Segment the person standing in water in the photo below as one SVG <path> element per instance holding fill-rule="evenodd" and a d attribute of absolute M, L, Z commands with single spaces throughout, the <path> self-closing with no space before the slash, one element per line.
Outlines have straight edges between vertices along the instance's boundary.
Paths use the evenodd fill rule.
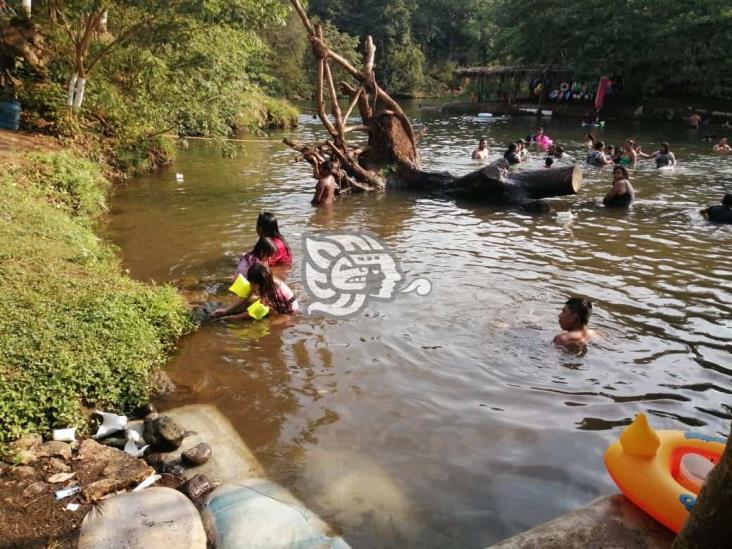
<path fill-rule="evenodd" d="M 626 168 L 622 166 L 615 166 L 613 170 L 613 186 L 603 200 L 603 204 L 607 207 L 627 207 L 632 203 L 635 197 L 633 188 L 629 180 L 629 174 Z"/>
<path fill-rule="evenodd" d="M 612 160 L 607 158 L 604 153 L 604 142 L 598 141 L 594 143 L 593 149 L 588 154 L 586 158 L 586 162 L 591 165 L 600 168 L 613 163 Z"/>
<path fill-rule="evenodd" d="M 622 152 L 618 159 L 618 164 L 627 168 L 631 169 L 636 168 L 637 154 L 634 148 L 635 143 L 633 139 L 626 139 L 622 146 Z"/>
<path fill-rule="evenodd" d="M 335 200 L 335 195 L 338 185 L 333 175 L 333 164 L 328 160 L 318 164 L 316 169 L 318 181 L 316 185 L 314 195 L 311 204 L 316 205 L 331 205 Z"/>
<path fill-rule="evenodd" d="M 555 336 L 553 341 L 555 345 L 571 346 L 584 345 L 594 333 L 588 327 L 589 320 L 592 313 L 592 302 L 585 298 L 573 297 L 567 300 L 558 318 L 560 327 L 563 332 Z"/>
<path fill-rule="evenodd" d="M 699 112 L 694 111 L 691 116 L 688 117 L 688 121 L 690 125 L 693 129 L 699 129 L 702 119 L 702 117 L 697 113 Z"/>
<path fill-rule="evenodd" d="M 646 158 L 654 159 L 656 163 L 656 167 L 659 168 L 675 167 L 677 162 L 674 155 L 670 150 L 670 146 L 668 142 L 662 142 L 658 151 L 652 154 L 648 154 L 641 152 L 638 153 L 641 157 Z"/>
<path fill-rule="evenodd" d="M 472 160 L 487 160 L 489 152 L 486 139 L 480 139 L 478 146 L 472 153 Z"/>

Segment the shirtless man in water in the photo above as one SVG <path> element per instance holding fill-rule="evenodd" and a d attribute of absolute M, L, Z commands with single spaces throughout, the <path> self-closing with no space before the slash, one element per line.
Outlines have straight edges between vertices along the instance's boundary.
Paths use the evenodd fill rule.
<path fill-rule="evenodd" d="M 583 298 L 574 297 L 567 300 L 558 318 L 560 326 L 563 332 L 555 336 L 553 342 L 557 345 L 570 346 L 583 345 L 594 333 L 587 327 L 592 311 L 592 304 L 590 300 Z"/>
<path fill-rule="evenodd" d="M 489 153 L 486 140 L 485 139 L 481 139 L 478 146 L 472 153 L 472 160 L 486 160 L 488 157 L 488 153 Z"/>
<path fill-rule="evenodd" d="M 318 181 L 315 188 L 315 192 L 311 204 L 316 205 L 328 205 L 333 203 L 335 199 L 335 195 L 338 185 L 333 175 L 333 164 L 327 160 L 317 165 L 316 172 Z"/>

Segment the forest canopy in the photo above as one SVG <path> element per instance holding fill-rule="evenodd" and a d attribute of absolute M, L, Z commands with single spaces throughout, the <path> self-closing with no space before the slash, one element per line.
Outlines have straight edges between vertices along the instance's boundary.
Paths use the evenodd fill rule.
<path fill-rule="evenodd" d="M 357 36 L 372 35 L 380 55 L 379 78 L 391 92 L 402 93 L 438 90 L 448 82 L 452 67 L 457 65 L 544 64 L 559 65 L 573 70 L 578 78 L 595 79 L 605 74 L 622 75 L 628 92 L 644 96 L 662 93 L 732 98 L 732 4 L 727 0 L 571 0 L 563 2 L 496 0 L 310 0 L 309 13 L 335 25 L 340 31 Z"/>

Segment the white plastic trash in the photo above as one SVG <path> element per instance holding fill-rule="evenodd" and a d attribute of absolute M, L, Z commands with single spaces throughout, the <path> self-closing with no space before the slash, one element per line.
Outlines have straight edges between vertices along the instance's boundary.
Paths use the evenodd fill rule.
<path fill-rule="evenodd" d="M 697 493 L 701 488 L 709 472 L 713 469 L 714 465 L 711 461 L 698 454 L 688 453 L 681 459 L 679 472 L 682 478 L 690 485 L 696 489 Z"/>
<path fill-rule="evenodd" d="M 138 446 L 139 441 L 140 443 L 141 438 L 140 434 L 136 431 L 132 429 L 126 429 L 126 437 L 127 441 L 124 447 L 124 451 L 129 455 L 133 457 L 139 457 L 143 456 L 145 451 L 148 447 L 148 444 L 140 448 Z"/>
<path fill-rule="evenodd" d="M 556 218 L 556 222 L 561 223 L 569 223 L 574 217 L 571 211 L 560 211 L 562 212 L 557 212 Z"/>
<path fill-rule="evenodd" d="M 54 441 L 71 442 L 75 442 L 75 428 L 65 428 L 63 429 L 54 429 L 52 437 Z"/>
<path fill-rule="evenodd" d="M 183 182 L 184 180 L 184 175 L 181 173 L 176 173 L 176 181 L 179 182 Z"/>
<path fill-rule="evenodd" d="M 127 426 L 127 417 L 111 413 L 102 412 L 97 410 L 94 413 L 100 416 L 103 420 L 96 433 L 92 438 L 95 439 L 99 439 L 104 438 L 114 433 L 125 430 Z"/>
<path fill-rule="evenodd" d="M 477 117 L 478 116 L 480 118 L 492 118 L 494 114 L 490 113 L 478 113 Z"/>

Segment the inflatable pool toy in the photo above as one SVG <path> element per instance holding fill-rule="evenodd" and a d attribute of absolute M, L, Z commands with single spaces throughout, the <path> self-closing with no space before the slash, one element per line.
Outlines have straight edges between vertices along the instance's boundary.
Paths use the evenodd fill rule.
<path fill-rule="evenodd" d="M 649 425 L 645 414 L 639 414 L 633 422 L 607 450 L 604 459 L 606 467 L 617 486 L 637 506 L 676 533 L 680 531 L 696 501 L 696 497 L 707 474 L 719 460 L 727 442 L 724 438 L 704 435 L 699 433 L 670 430 L 653 430 Z"/>
<path fill-rule="evenodd" d="M 247 312 L 249 316 L 256 320 L 261 320 L 269 314 L 270 308 L 262 303 L 261 299 L 258 299 L 247 308 Z"/>
<path fill-rule="evenodd" d="M 534 141 L 537 145 L 539 147 L 546 148 L 550 147 L 553 143 L 553 140 L 547 136 L 543 134 L 541 135 L 534 136 Z"/>
<path fill-rule="evenodd" d="M 233 293 L 239 297 L 243 299 L 247 299 L 251 295 L 252 291 L 251 285 L 247 279 L 240 274 L 238 274 L 233 284 L 228 290 Z"/>
<path fill-rule="evenodd" d="M 494 114 L 490 113 L 478 113 L 477 117 L 478 116 L 480 118 L 492 118 Z"/>

